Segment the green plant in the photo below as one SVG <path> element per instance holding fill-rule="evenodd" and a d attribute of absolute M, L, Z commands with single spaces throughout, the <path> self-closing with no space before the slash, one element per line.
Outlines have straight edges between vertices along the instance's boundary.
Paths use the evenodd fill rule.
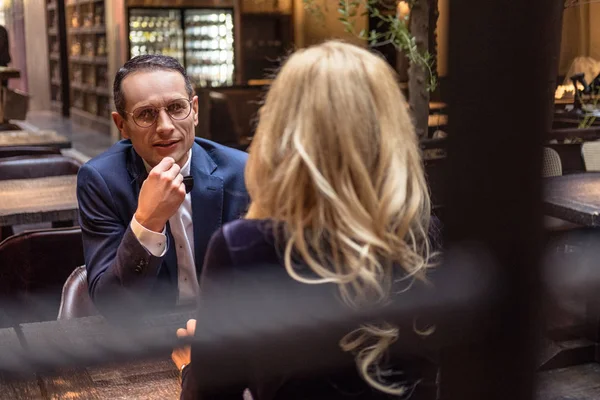
<path fill-rule="evenodd" d="M 578 128 L 583 129 L 592 127 L 597 118 L 594 112 L 597 112 L 598 108 L 598 103 L 600 99 L 600 95 L 592 95 L 590 101 L 586 103 L 581 95 L 577 93 L 576 96 L 579 96 L 580 100 L 582 104 L 582 107 L 585 113 L 583 120 L 579 123 Z M 592 94 L 594 91 L 594 86 L 592 86 Z M 592 112 L 587 111 L 591 108 Z"/>
<path fill-rule="evenodd" d="M 303 0 L 303 5 L 305 10 L 317 17 L 320 21 L 324 21 L 325 17 L 323 11 L 319 5 L 320 4 L 317 4 L 315 0 Z M 328 8 L 325 2 L 325 8 L 328 9 Z"/>
<path fill-rule="evenodd" d="M 426 87 L 428 91 L 434 91 L 437 85 L 437 76 L 433 69 L 434 58 L 428 51 L 422 52 L 418 49 L 415 37 L 411 33 L 408 25 L 409 17 L 400 18 L 396 16 L 395 11 L 399 1 L 395 0 L 338 0 L 338 20 L 343 24 L 346 31 L 368 42 L 371 47 L 379 47 L 384 45 L 391 44 L 403 53 L 411 63 L 422 66 L 427 73 L 429 78 Z M 367 16 L 377 20 L 376 28 L 385 27 L 382 32 L 377 29 L 363 30 L 356 32 L 356 18 Z M 324 20 L 324 14 L 319 4 L 314 0 L 303 0 L 304 8 L 319 18 Z M 417 0 L 408 0 L 408 5 L 411 10 Z"/>

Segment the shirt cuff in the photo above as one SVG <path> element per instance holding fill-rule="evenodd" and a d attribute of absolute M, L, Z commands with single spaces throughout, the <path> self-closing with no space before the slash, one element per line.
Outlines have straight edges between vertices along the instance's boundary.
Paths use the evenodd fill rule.
<path fill-rule="evenodd" d="M 131 221 L 131 228 L 134 234 L 142 246 L 155 257 L 162 257 L 166 253 L 167 247 L 166 229 L 165 228 L 161 234 L 150 230 L 141 225 L 136 219 L 134 215 Z"/>

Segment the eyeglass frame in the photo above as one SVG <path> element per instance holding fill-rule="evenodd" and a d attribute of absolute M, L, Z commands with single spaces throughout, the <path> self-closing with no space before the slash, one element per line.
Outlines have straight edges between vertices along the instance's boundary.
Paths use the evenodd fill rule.
<path fill-rule="evenodd" d="M 171 101 L 166 106 L 160 107 L 150 106 L 152 105 L 138 107 L 131 112 L 125 111 L 125 114 L 130 115 L 133 121 L 138 127 L 143 128 L 149 128 L 156 124 L 161 110 L 165 110 L 165 111 L 171 120 L 180 121 L 184 120 L 189 117 L 193 109 L 192 105 L 193 99 L 183 98 L 179 98 Z M 156 116 L 152 124 L 145 126 L 140 125 L 136 120 L 134 116 L 135 111 L 142 108 L 154 108 L 157 112 Z M 189 110 L 188 114 L 184 117 L 180 119 L 175 118 L 165 109 L 170 105 L 179 100 L 186 100 L 189 104 Z"/>

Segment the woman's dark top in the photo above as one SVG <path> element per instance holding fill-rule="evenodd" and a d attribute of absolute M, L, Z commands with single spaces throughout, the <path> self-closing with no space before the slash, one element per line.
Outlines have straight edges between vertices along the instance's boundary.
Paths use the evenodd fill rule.
<path fill-rule="evenodd" d="M 290 277 L 282 262 L 282 244 L 274 238 L 272 222 L 262 220 L 239 220 L 227 224 L 214 234 L 209 246 L 200 280 L 201 298 L 197 319 L 196 341 L 192 348 L 192 361 L 183 373 L 181 398 L 185 400 L 200 399 L 241 399 L 244 388 L 249 388 L 255 400 L 288 399 L 378 399 L 407 398 L 390 396 L 374 389 L 359 376 L 353 355 L 341 350 L 338 343 L 344 335 L 359 327 L 359 323 L 348 326 L 336 325 L 332 317 L 351 312 L 339 297 L 336 284 L 311 285 L 298 282 Z M 418 381 L 410 399 L 435 399 L 437 366 L 429 358 L 404 356 L 400 360 L 384 361 L 379 364 L 393 372 L 392 382 L 404 381 L 411 387 Z"/>

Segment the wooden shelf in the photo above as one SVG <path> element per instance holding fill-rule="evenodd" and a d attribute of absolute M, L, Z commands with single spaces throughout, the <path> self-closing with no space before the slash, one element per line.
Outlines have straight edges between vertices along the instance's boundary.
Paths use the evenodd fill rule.
<path fill-rule="evenodd" d="M 73 82 L 72 81 L 71 86 L 74 90 L 75 89 L 88 93 L 90 93 L 103 96 L 109 96 L 110 94 L 108 89 L 104 87 L 99 87 L 81 83 L 77 83 Z"/>
<path fill-rule="evenodd" d="M 104 65 L 108 63 L 108 61 L 107 57 L 93 56 L 76 56 L 70 55 L 68 59 L 72 62 L 82 63 L 93 64 L 97 64 Z"/>
<path fill-rule="evenodd" d="M 43 0 L 46 7 L 46 22 L 48 26 L 47 32 L 48 42 L 46 57 L 50 60 L 49 65 L 48 83 L 51 95 L 50 97 L 51 109 L 61 115 L 68 116 L 68 106 L 70 103 L 70 97 L 68 67 L 68 61 L 66 58 L 67 40 L 65 17 L 65 0 Z"/>
<path fill-rule="evenodd" d="M 66 6 L 71 6 L 83 4 L 90 4 L 103 2 L 105 0 L 67 0 L 65 3 Z"/>
<path fill-rule="evenodd" d="M 76 81 L 71 81 L 71 88 L 81 90 L 83 91 L 84 90 L 92 86 L 84 84 L 75 82 Z"/>
<path fill-rule="evenodd" d="M 72 114 L 78 117 L 88 120 L 88 121 L 101 124 L 106 127 L 110 128 L 111 123 L 110 119 L 101 117 L 75 107 L 71 107 L 70 110 Z"/>
<path fill-rule="evenodd" d="M 67 30 L 69 35 L 84 34 L 101 34 L 106 33 L 106 29 L 104 25 L 98 25 L 100 26 L 82 27 L 76 27 L 78 28 L 71 27 Z"/>
<path fill-rule="evenodd" d="M 233 8 L 234 6 L 235 0 L 179 0 L 167 2 L 164 0 L 127 0 L 127 6 L 131 8 L 136 7 L 167 7 L 164 3 L 171 3 L 172 7 L 191 8 L 217 8 L 221 9 L 226 8 Z"/>
<path fill-rule="evenodd" d="M 53 1 L 64 1 L 65 7 L 65 24 L 66 30 L 65 34 L 68 70 L 71 71 L 67 83 L 63 77 L 63 87 L 68 86 L 67 93 L 69 97 L 69 102 L 64 101 L 63 107 L 69 109 L 72 120 L 82 125 L 104 133 L 110 134 L 111 119 L 103 116 L 107 113 L 104 108 L 110 99 L 109 85 L 97 86 L 94 76 L 88 76 L 88 72 L 98 77 L 100 73 L 104 74 L 108 68 L 108 53 L 96 53 L 100 48 L 87 49 L 89 41 L 104 40 L 108 28 L 104 22 L 104 11 L 99 15 L 100 9 L 106 9 L 106 5 L 110 1 L 100 0 L 49 0 Z M 75 43 L 81 44 L 81 51 L 72 55 L 70 51 Z M 78 80 L 73 79 L 75 70 L 82 70 L 77 74 Z M 84 77 L 91 78 L 88 80 L 82 78 Z M 84 48 L 91 51 L 84 51 Z M 62 7 L 62 3 L 57 4 Z"/>

